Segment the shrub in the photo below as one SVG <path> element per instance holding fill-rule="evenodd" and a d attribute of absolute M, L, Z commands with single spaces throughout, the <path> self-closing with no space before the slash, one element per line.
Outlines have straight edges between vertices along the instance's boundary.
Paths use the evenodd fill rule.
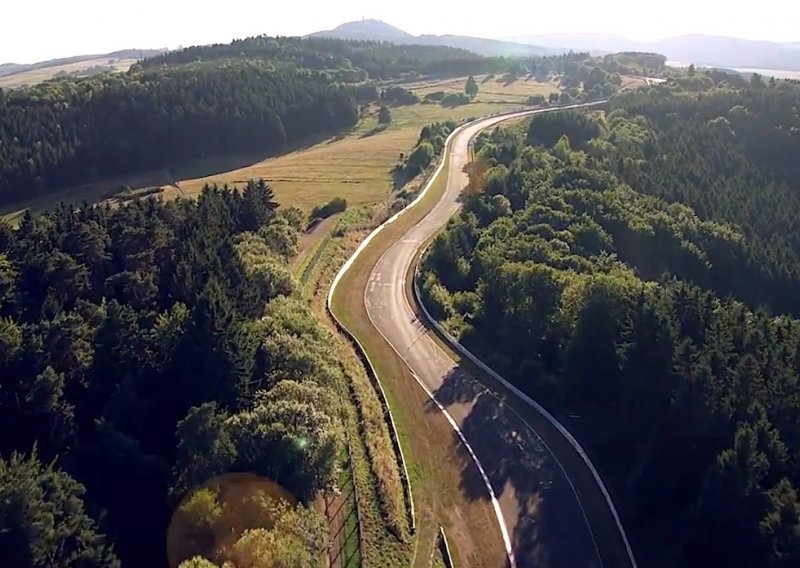
<path fill-rule="evenodd" d="M 467 94 L 463 93 L 450 93 L 443 98 L 441 102 L 442 106 L 446 106 L 451 107 L 458 106 L 471 103 L 471 98 Z"/>
<path fill-rule="evenodd" d="M 446 96 L 444 91 L 436 91 L 425 95 L 424 100 L 427 101 L 434 101 L 439 102 L 443 100 Z"/>
<path fill-rule="evenodd" d="M 324 219 L 338 213 L 345 211 L 347 208 L 347 200 L 341 197 L 335 197 L 324 205 L 318 206 L 313 208 L 310 214 L 310 219 Z"/>

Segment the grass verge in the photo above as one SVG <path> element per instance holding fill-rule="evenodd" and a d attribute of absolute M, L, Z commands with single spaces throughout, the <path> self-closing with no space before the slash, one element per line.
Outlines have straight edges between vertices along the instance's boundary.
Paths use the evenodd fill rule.
<path fill-rule="evenodd" d="M 394 452 L 378 397 L 360 361 L 350 345 L 337 332 L 332 347 L 336 352 L 347 381 L 341 397 L 346 399 L 348 431 L 358 434 L 352 437 L 352 456 L 364 536 L 364 566 L 407 566 L 412 553 L 405 513 L 405 502 Z M 362 227 L 330 239 L 323 256 L 309 268 L 306 294 L 319 318 L 333 326 L 325 311 L 325 299 L 329 285 L 339 267 L 357 246 L 368 230 Z"/>

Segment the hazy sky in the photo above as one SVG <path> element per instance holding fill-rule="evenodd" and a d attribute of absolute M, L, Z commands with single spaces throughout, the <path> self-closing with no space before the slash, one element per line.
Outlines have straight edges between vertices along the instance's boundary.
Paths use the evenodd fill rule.
<path fill-rule="evenodd" d="M 124 48 L 174 47 L 213 42 L 226 42 L 231 39 L 264 33 L 272 35 L 301 35 L 364 17 L 380 19 L 413 33 L 446 33 L 492 37 L 542 33 L 585 32 L 622 34 L 635 39 L 654 39 L 689 33 L 703 33 L 780 41 L 800 41 L 800 3 L 795 0 L 760 0 L 756 3 L 739 0 L 672 0 L 665 2 L 634 0 L 506 0 L 497 2 L 474 0 L 340 0 L 336 1 L 214 0 L 128 0 L 124 2 L 93 0 L 3 0 L 0 12 L 3 22 L 0 38 L 0 62 L 28 62 L 78 54 L 106 52 Z M 665 10 L 655 10 L 656 5 L 667 5 Z M 470 5 L 482 8 L 471 10 L 465 8 Z"/>

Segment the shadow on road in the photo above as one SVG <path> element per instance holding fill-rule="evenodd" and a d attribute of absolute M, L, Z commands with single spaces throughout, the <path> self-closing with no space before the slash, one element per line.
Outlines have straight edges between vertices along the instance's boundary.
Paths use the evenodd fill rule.
<path fill-rule="evenodd" d="M 578 502 L 563 472 L 542 442 L 512 410 L 460 367 L 456 367 L 447 374 L 441 387 L 434 393 L 436 398 L 453 415 L 481 463 L 504 512 L 517 562 L 520 567 L 590 567 L 599 565 L 593 542 Z M 461 489 L 471 500 L 488 499 L 488 494 L 467 450 L 454 433 L 454 442 L 458 447 L 458 456 L 463 460 Z M 438 408 L 430 401 L 427 410 L 438 412 Z"/>

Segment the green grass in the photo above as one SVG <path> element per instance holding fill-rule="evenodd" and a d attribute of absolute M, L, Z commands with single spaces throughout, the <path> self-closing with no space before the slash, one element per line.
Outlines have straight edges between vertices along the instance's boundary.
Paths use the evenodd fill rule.
<path fill-rule="evenodd" d="M 350 464 L 350 457 L 342 466 L 339 482 L 340 488 L 344 488 L 348 495 L 346 502 L 348 510 L 346 514 L 343 532 L 344 545 L 342 550 L 343 558 L 342 565 L 346 568 L 360 568 L 363 564 L 361 549 L 359 542 L 359 533 L 357 507 L 357 503 L 355 489 L 355 479 Z"/>
<path fill-rule="evenodd" d="M 305 262 L 298 266 L 294 274 L 298 279 L 301 286 L 305 287 L 309 280 L 318 262 L 321 258 L 330 242 L 330 235 L 322 232 L 323 236 L 316 244 L 306 257 Z"/>

